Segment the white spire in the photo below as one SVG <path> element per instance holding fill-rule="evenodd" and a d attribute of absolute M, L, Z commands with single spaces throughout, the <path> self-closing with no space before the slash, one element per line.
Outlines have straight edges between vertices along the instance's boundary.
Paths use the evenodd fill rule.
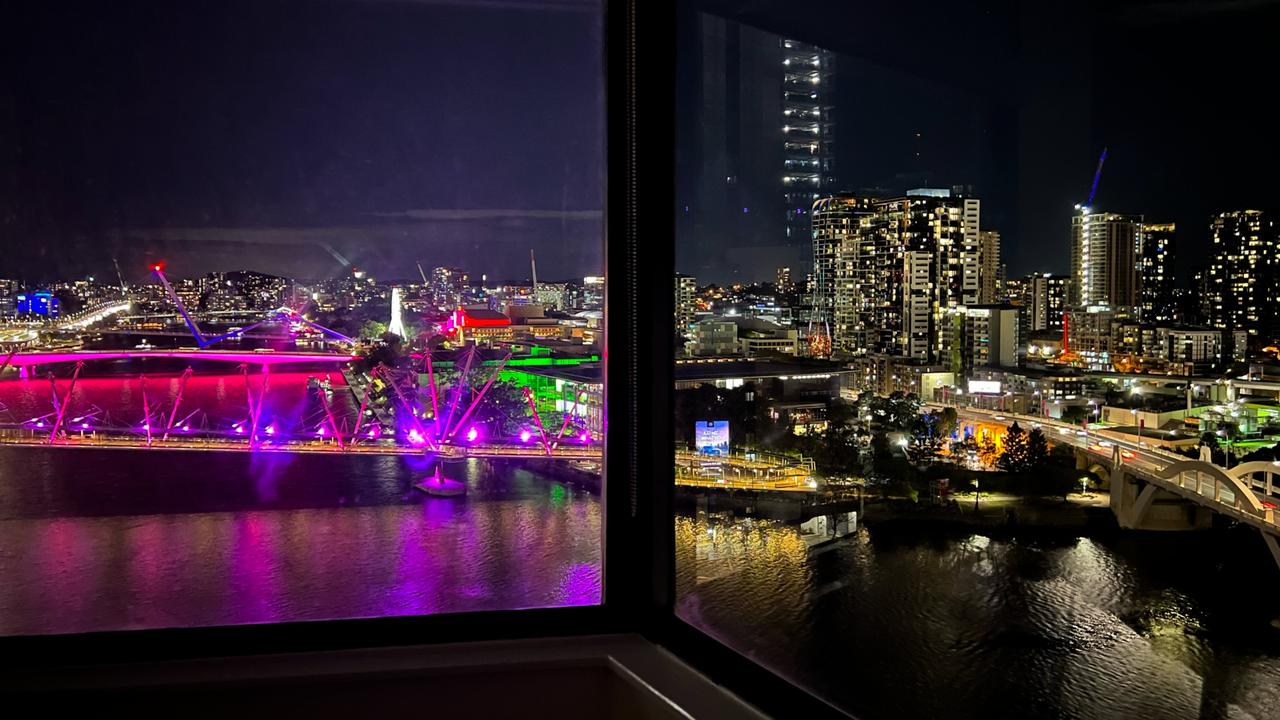
<path fill-rule="evenodd" d="M 388 327 L 388 332 L 392 333 L 402 338 L 406 337 L 402 320 L 401 301 L 401 289 L 393 286 L 391 294 L 391 318 Z"/>

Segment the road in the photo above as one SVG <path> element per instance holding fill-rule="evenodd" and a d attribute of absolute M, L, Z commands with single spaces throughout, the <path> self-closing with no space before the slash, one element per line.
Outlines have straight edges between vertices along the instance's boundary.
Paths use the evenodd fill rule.
<path fill-rule="evenodd" d="M 1088 430 L 1047 418 L 971 408 L 956 408 L 959 418 L 1008 427 L 1016 422 L 1025 428 L 1039 427 L 1049 436 L 1050 442 L 1066 443 L 1083 450 L 1092 457 L 1110 464 L 1117 451 L 1128 470 L 1168 491 L 1257 528 L 1270 536 L 1280 535 L 1280 527 L 1273 509 L 1280 503 L 1280 483 L 1273 482 L 1273 476 L 1280 473 L 1280 464 L 1257 471 L 1265 475 L 1263 480 L 1251 475 L 1243 479 L 1252 491 L 1253 498 L 1238 498 L 1232 488 L 1216 482 L 1202 482 L 1201 476 L 1179 475 L 1173 478 L 1162 477 L 1171 465 L 1188 462 L 1188 457 L 1117 432 L 1094 428 Z M 1221 471 L 1230 474 L 1228 469 L 1217 467 Z"/>
<path fill-rule="evenodd" d="M 436 456 L 457 459 L 473 457 L 495 459 L 521 457 L 535 459 L 544 458 L 564 460 L 602 460 L 602 449 L 597 445 L 565 445 L 554 448 L 549 456 L 540 446 L 516 446 L 485 444 L 470 446 L 449 445 L 436 450 L 399 445 L 388 441 L 365 443 L 346 442 L 341 448 L 336 442 L 325 440 L 289 441 L 262 441 L 255 447 L 248 442 L 228 439 L 176 437 L 166 440 L 156 437 L 149 443 L 141 436 L 120 436 L 97 433 L 75 434 L 60 439 L 51 446 L 46 437 L 26 431 L 10 432 L 0 432 L 0 445 L 65 448 L 69 449 L 86 448 L 133 450 L 168 450 L 202 452 L 255 452 L 390 455 L 419 456 L 426 452 L 434 452 Z"/>
<path fill-rule="evenodd" d="M 176 349 L 134 350 L 94 350 L 38 351 L 16 353 L 10 360 L 11 365 L 17 367 L 84 361 L 138 358 L 173 358 L 189 360 L 211 360 L 258 365 L 275 365 L 291 363 L 345 363 L 357 359 L 355 355 L 344 354 L 285 351 L 273 352 L 267 351 L 205 350 L 180 348 Z"/>

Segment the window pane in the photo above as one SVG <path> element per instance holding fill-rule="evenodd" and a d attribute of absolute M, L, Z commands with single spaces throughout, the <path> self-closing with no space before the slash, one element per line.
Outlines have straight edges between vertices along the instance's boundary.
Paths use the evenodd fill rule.
<path fill-rule="evenodd" d="M 1266 42 L 1278 27 L 1274 10 L 1181 3 L 1044 4 L 763 2 L 744 9 L 708 0 L 680 29 L 674 358 L 677 615 L 721 641 L 860 717 L 1182 717 L 1274 714 L 1280 665 L 1275 603 L 1243 600 L 1280 588 L 1275 514 L 1279 429 L 1276 315 L 1261 296 L 1276 286 L 1280 249 L 1270 171 L 1280 148 L 1267 122 L 1233 105 L 1271 82 Z"/>
<path fill-rule="evenodd" d="M 601 598 L 603 151 L 602 7 L 597 1 L 423 2 L 222 3 L 199 8 L 152 1 L 102 5 L 32 2 L 5 9 L 9 79 L 0 90 L 0 178 L 0 367 L 0 635 L 307 620 L 594 604 Z"/>

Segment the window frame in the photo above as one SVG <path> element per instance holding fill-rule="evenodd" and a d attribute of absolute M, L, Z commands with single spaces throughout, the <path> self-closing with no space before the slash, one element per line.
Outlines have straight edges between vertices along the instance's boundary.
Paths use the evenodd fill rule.
<path fill-rule="evenodd" d="M 605 348 L 605 469 L 601 494 L 603 591 L 600 605 L 256 624 L 104 631 L 77 634 L 0 637 L 0 668 L 17 670 L 19 675 L 55 673 L 62 667 L 106 665 L 484 641 L 636 633 L 660 645 L 745 700 L 774 715 L 846 716 L 839 711 L 679 618 L 674 612 L 675 544 L 674 488 L 670 458 L 673 397 L 673 340 L 669 329 L 674 297 L 667 283 L 675 271 L 675 88 L 677 23 L 694 10 L 687 0 L 603 0 L 604 45 L 602 74 L 605 96 Z"/>

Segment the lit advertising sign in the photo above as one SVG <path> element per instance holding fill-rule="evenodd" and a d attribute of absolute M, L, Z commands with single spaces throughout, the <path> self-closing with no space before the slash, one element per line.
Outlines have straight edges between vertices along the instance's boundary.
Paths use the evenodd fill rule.
<path fill-rule="evenodd" d="M 718 420 L 714 421 L 698 421 L 695 430 L 695 445 L 698 452 L 710 455 L 727 455 L 729 451 L 730 436 L 729 431 L 729 424 L 727 420 Z"/>
<path fill-rule="evenodd" d="M 998 381 L 990 381 L 970 380 L 968 383 L 968 392 L 972 394 L 997 394 L 1001 393 L 1001 383 Z"/>

